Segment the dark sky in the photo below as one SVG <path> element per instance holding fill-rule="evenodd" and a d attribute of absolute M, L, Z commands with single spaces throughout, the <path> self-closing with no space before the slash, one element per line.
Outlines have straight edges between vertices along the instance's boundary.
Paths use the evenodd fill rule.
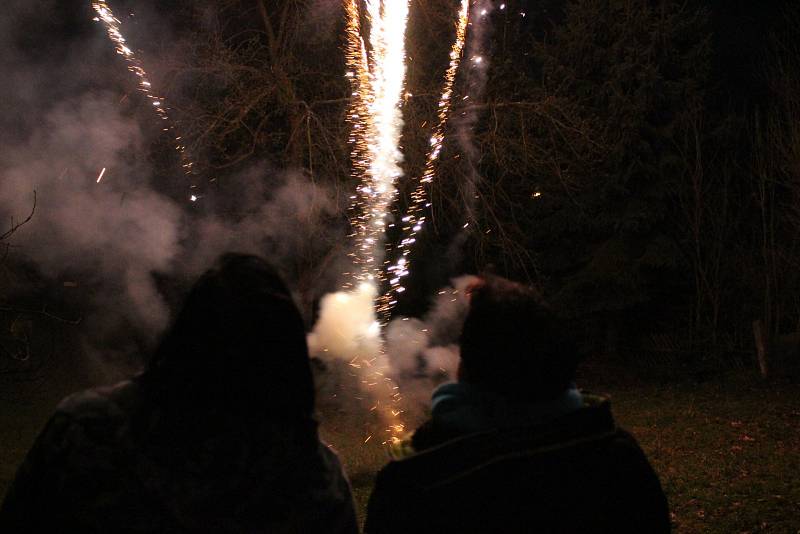
<path fill-rule="evenodd" d="M 28 83 L 47 88 L 53 101 L 94 87 L 103 88 L 126 87 L 128 74 L 103 34 L 103 26 L 92 21 L 93 13 L 89 0 L 45 0 L 41 2 L 30 2 L 26 0 L 6 0 L 0 15 L 5 45 L 0 57 L 4 72 L 14 72 L 16 66 L 27 63 L 39 65 L 38 71 L 30 71 L 31 79 Z M 710 10 L 715 52 L 713 80 L 727 95 L 726 101 L 744 108 L 768 98 L 760 70 L 771 39 L 788 25 L 782 11 L 792 3 L 788 0 L 694 0 Z M 176 0 L 157 2 L 153 0 L 111 0 L 110 5 L 125 24 L 124 31 L 135 49 L 143 49 L 143 58 L 148 65 L 155 66 L 159 58 L 145 56 L 167 50 L 182 19 L 177 15 L 193 3 L 188 0 Z M 25 95 L 9 95 L 7 84 L 0 80 L 0 87 L 7 96 L 0 105 L 0 125 L 4 129 L 17 121 L 16 115 L 25 112 L 19 101 Z M 85 70 L 75 77 L 59 71 L 63 65 L 74 63 L 71 59 L 85 54 Z M 527 0 L 533 4 L 540 5 L 536 0 Z"/>
<path fill-rule="evenodd" d="M 15 40 L 24 46 L 33 57 L 44 54 L 53 55 L 57 49 L 64 50 L 63 42 L 85 38 L 97 29 L 97 25 L 91 22 L 92 11 L 89 0 L 64 0 L 35 3 L 18 0 L 6 0 L 5 8 L 15 30 Z M 696 0 L 698 4 L 709 8 L 712 12 L 712 24 L 722 61 L 734 65 L 749 57 L 769 39 L 769 35 L 784 25 L 783 9 L 793 2 L 789 0 Z M 176 20 L 169 20 L 169 13 L 175 13 L 193 2 L 185 0 L 155 3 L 150 0 L 111 0 L 110 4 L 119 18 L 125 22 L 132 41 L 138 32 L 136 27 L 142 18 L 151 37 L 170 32 L 170 25 L 175 26 Z M 127 16 L 133 10 L 137 16 L 133 18 Z M 153 16 L 156 11 L 160 16 Z"/>

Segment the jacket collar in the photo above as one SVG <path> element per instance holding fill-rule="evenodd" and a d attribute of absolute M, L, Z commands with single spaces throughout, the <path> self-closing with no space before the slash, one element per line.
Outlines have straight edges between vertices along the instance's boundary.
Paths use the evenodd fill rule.
<path fill-rule="evenodd" d="M 573 383 L 558 396 L 552 399 L 530 403 L 515 401 L 497 393 L 462 382 L 444 384 L 435 390 L 432 396 L 432 418 L 436 424 L 443 425 L 460 434 L 468 434 L 500 428 L 507 428 L 539 424 L 565 415 L 583 407 L 583 397 Z"/>
<path fill-rule="evenodd" d="M 501 456 L 521 451 L 530 454 L 555 450 L 590 441 L 603 439 L 617 434 L 617 428 L 611 412 L 610 400 L 606 397 L 583 392 L 581 407 L 564 415 L 537 423 L 488 429 L 469 433 L 456 434 L 452 437 L 437 442 L 416 446 L 417 440 L 410 439 L 401 441 L 392 446 L 390 452 L 393 460 L 407 460 L 418 459 L 414 463 L 438 462 L 440 457 L 464 458 L 469 457 L 473 458 Z M 441 426 L 437 420 L 433 419 L 428 423 L 429 429 Z"/>

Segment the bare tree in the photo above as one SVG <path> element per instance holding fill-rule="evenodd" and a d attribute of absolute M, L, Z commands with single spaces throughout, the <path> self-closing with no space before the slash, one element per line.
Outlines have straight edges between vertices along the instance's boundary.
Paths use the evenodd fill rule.
<path fill-rule="evenodd" d="M 752 188 L 760 224 L 758 237 L 761 301 L 761 328 L 763 340 L 759 343 L 769 354 L 760 354 L 762 360 L 770 362 L 770 367 L 779 367 L 778 353 L 794 352 L 793 358 L 798 361 L 798 347 L 795 339 L 789 348 L 783 347 L 800 332 L 800 161 L 800 43 L 796 25 L 787 25 L 792 28 L 787 35 L 776 36 L 772 44 L 764 75 L 771 93 L 770 102 L 765 108 L 757 111 L 753 120 L 753 143 L 754 147 Z M 797 18 L 796 12 L 787 11 L 788 16 Z M 764 364 L 761 371 L 766 373 L 768 365 Z"/>
<path fill-rule="evenodd" d="M 280 0 L 266 5 L 263 0 L 227 0 L 223 2 L 198 3 L 194 11 L 198 29 L 183 40 L 181 52 L 169 55 L 180 60 L 170 65 L 172 98 L 178 108 L 182 133 L 189 141 L 189 149 L 203 164 L 206 173 L 217 173 L 260 159 L 269 161 L 278 167 L 300 169 L 335 182 L 346 180 L 348 173 L 347 125 L 344 118 L 349 100 L 349 87 L 344 75 L 344 64 L 339 51 L 339 34 L 330 25 L 330 19 L 319 20 L 310 9 L 308 0 Z"/>

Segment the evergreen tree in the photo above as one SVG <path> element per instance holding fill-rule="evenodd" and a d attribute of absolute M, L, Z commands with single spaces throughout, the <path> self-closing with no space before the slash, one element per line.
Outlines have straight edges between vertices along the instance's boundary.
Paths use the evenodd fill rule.
<path fill-rule="evenodd" d="M 682 258 L 670 227 L 674 196 L 686 164 L 679 148 L 701 108 L 709 55 L 704 15 L 673 1 L 569 0 L 563 10 L 552 4 L 527 13 L 522 5 L 510 5 L 495 43 L 495 58 L 489 88 L 493 118 L 483 136 L 488 191 L 503 190 L 508 203 L 501 224 L 525 241 L 551 298 L 576 316 L 600 315 L 614 319 L 645 304 L 653 304 L 671 278 L 679 278 Z M 500 138 L 508 144 L 501 160 L 489 146 Z"/>

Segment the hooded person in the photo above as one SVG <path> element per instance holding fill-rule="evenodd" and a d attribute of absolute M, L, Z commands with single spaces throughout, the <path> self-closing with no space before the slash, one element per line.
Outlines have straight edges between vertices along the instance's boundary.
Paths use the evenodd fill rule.
<path fill-rule="evenodd" d="M 314 413 L 314 389 L 302 318 L 280 276 L 263 260 L 254 256 L 226 254 L 196 282 L 143 374 L 116 385 L 75 394 L 62 401 L 22 464 L 0 510 L 0 532 L 299 532 L 354 533 L 358 531 L 350 488 L 335 454 L 319 441 Z"/>
<path fill-rule="evenodd" d="M 580 392 L 573 381 L 579 359 L 573 336 L 562 319 L 532 289 L 498 277 L 488 277 L 469 289 L 470 302 L 460 341 L 459 382 L 442 385 L 433 392 L 431 418 L 395 448 L 395 458 L 379 472 L 369 503 L 365 530 L 368 534 L 445 532 L 630 533 L 661 533 L 670 531 L 668 505 L 657 476 L 634 438 L 615 424 L 608 399 Z"/>

